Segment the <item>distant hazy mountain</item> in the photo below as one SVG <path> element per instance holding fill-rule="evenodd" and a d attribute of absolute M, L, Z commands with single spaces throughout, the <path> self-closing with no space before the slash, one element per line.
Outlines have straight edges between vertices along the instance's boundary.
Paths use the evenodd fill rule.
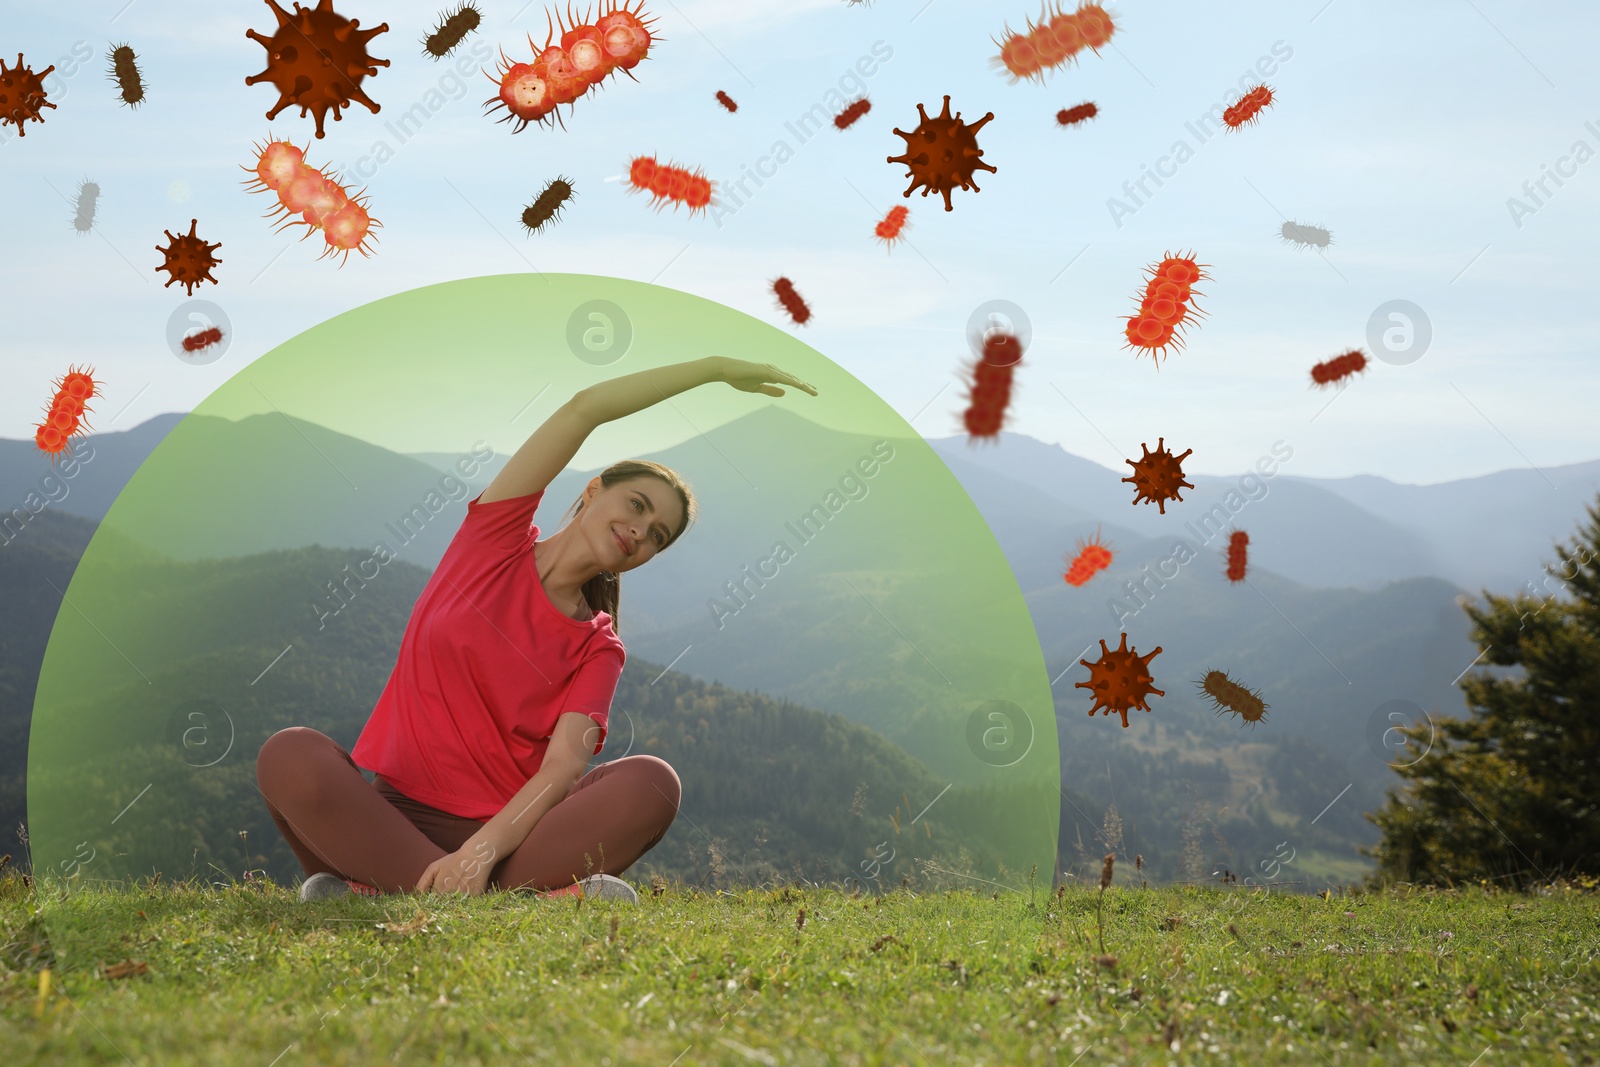
<path fill-rule="evenodd" d="M 1600 460 L 1540 469 L 1511 469 L 1484 476 L 1425 486 L 1401 485 L 1373 475 L 1331 479 L 1296 476 L 1292 457 L 1264 481 L 1266 494 L 1241 509 L 1234 524 L 1250 533 L 1252 559 L 1281 575 L 1308 586 L 1374 588 L 1394 579 L 1440 577 L 1475 595 L 1483 588 L 1507 591 L 1539 576 L 1541 566 L 1554 560 L 1551 542 L 1568 540 L 1600 488 Z M 969 445 L 965 436 L 929 440 L 969 490 L 1014 499 L 1043 495 L 1067 506 L 1058 513 L 1062 524 L 1075 523 L 1086 515 L 1149 537 L 1183 536 L 1184 523 L 1196 521 L 1240 484 L 1240 477 L 1188 476 L 1196 488 L 1182 490 L 1184 501 L 1167 504 L 1165 516 L 1154 505 L 1133 505 L 1133 485 L 1121 481 L 1133 468 L 1113 471 L 1021 434 L 1001 433 L 998 444 Z M 1009 480 L 998 484 L 978 475 L 975 467 Z M 987 516 L 991 505 L 975 497 Z"/>
<path fill-rule="evenodd" d="M 1067 801 L 1062 805 L 1063 866 L 1072 860 L 1078 838 L 1097 862 L 1106 812 L 1114 802 L 1124 828 L 1123 846 L 1169 879 L 1227 864 L 1241 877 L 1288 839 L 1300 854 L 1285 870 L 1314 887 L 1357 876 L 1367 865 L 1354 848 L 1377 837 L 1363 817 L 1397 781 L 1381 742 L 1388 702 L 1408 701 L 1435 716 L 1467 714 L 1456 680 L 1475 656 L 1457 597 L 1484 587 L 1509 594 L 1551 558 L 1550 541 L 1570 539 L 1594 493 L 1600 462 L 1499 474 L 1436 486 L 1400 486 L 1379 478 L 1319 479 L 1295 477 L 1291 458 L 1261 482 L 1199 475 L 1181 503 L 1135 506 L 1126 475 L 1009 432 L 995 445 L 972 447 L 961 437 L 929 442 L 978 505 L 1025 596 L 1053 684 Z M 684 675 L 831 710 L 870 727 L 917 757 L 919 739 L 900 717 L 875 714 L 871 699 L 786 654 L 786 634 L 815 633 L 838 607 L 824 595 L 797 606 L 766 606 L 675 667 Z M 704 549 L 742 563 L 740 487 L 723 480 L 716 454 L 752 454 L 779 465 L 755 425 L 739 420 L 651 458 L 691 473 L 709 516 L 694 533 Z M 668 665 L 684 652 L 683 621 L 706 610 L 704 581 L 681 571 L 668 553 L 648 580 L 625 583 L 621 618 L 631 657 Z M 343 469 L 361 471 L 361 486 L 402 511 L 450 470 L 454 455 L 403 456 L 300 423 Z M 1138 653 L 1163 648 L 1150 666 L 1161 695 L 1122 728 L 1119 717 L 1089 716 L 1088 671 L 1077 662 L 1118 646 L 1121 625 Z M 97 520 L 116 494 L 111 476 L 130 473 L 161 437 L 154 419 L 128 433 L 94 436 L 96 455 L 55 508 Z M 333 509 L 309 504 L 244 545 L 194 546 L 197 554 L 241 555 L 307 544 L 369 546 L 372 535 Z M 1194 685 L 1210 669 L 1224 670 L 1268 701 L 1268 719 L 1254 728 L 1215 713 Z M 404 561 L 429 569 L 459 525 L 466 503 L 505 462 L 497 455 L 405 550 Z M 19 502 L 44 469 L 29 442 L 0 442 L 0 489 Z M 1079 589 L 1061 580 L 1074 544 L 1097 532 L 1117 553 L 1113 566 Z M 1248 582 L 1225 579 L 1220 515 L 1251 535 Z M 592 472 L 567 470 L 551 484 L 538 518 L 551 531 Z M 821 547 L 808 550 L 809 584 L 818 587 L 859 567 Z M 253 425 L 266 456 L 301 437 L 278 416 Z M 197 469 L 197 507 L 228 506 L 229 482 Z M 13 697 L 31 692 L 30 679 L 12 673 Z M 1173 560 L 1180 539 L 1195 553 L 1186 563 Z"/>

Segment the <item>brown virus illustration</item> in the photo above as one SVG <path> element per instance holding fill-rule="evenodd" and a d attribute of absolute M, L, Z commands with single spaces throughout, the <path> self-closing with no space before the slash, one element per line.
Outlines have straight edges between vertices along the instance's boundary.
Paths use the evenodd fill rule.
<path fill-rule="evenodd" d="M 23 64 L 23 54 L 19 52 L 16 67 L 8 69 L 3 59 L 0 59 L 0 125 L 13 122 L 18 128 L 19 136 L 25 136 L 24 122 L 30 119 L 43 123 L 42 109 L 57 107 L 46 99 L 47 94 L 43 87 L 43 78 L 55 69 L 54 64 L 36 73 Z"/>
<path fill-rule="evenodd" d="M 1262 701 L 1259 694 L 1230 679 L 1224 671 L 1210 669 L 1197 684 L 1203 694 L 1211 699 L 1218 714 L 1231 713 L 1239 715 L 1242 720 L 1252 725 L 1263 720 L 1269 706 Z"/>
<path fill-rule="evenodd" d="M 1143 454 L 1139 460 L 1124 460 L 1134 468 L 1134 474 L 1120 480 L 1136 485 L 1136 495 L 1132 503 L 1137 504 L 1142 499 L 1146 502 L 1157 502 L 1163 515 L 1166 500 L 1182 500 L 1178 489 L 1195 487 L 1184 479 L 1181 461 L 1192 453 L 1192 448 L 1177 456 L 1164 447 L 1164 438 L 1158 438 L 1158 449 L 1152 453 L 1145 442 L 1141 442 Z"/>
<path fill-rule="evenodd" d="M 300 106 L 302 119 L 310 110 L 315 116 L 317 138 L 323 138 L 326 112 L 331 108 L 335 122 L 341 120 L 340 110 L 359 102 L 375 114 L 381 109 L 359 86 L 364 77 L 376 75 L 378 66 L 390 66 L 390 60 L 371 58 L 365 45 L 375 36 L 388 30 L 387 22 L 362 32 L 358 19 L 347 19 L 332 10 L 332 0 L 320 0 L 315 10 L 296 3 L 293 17 L 273 0 L 265 0 L 279 22 L 270 39 L 249 28 L 245 34 L 268 50 L 267 68 L 245 79 L 246 86 L 268 80 L 281 92 L 278 102 L 265 114 L 268 121 L 290 106 Z"/>
<path fill-rule="evenodd" d="M 167 247 L 155 246 L 157 251 L 163 252 L 166 258 L 164 263 L 156 267 L 156 271 L 168 271 L 171 276 L 165 286 L 178 282 L 185 284 L 188 295 L 192 295 L 194 286 L 203 281 L 218 282 L 210 273 L 210 269 L 223 261 L 213 258 L 212 252 L 220 247 L 220 243 L 208 243 L 196 236 L 197 218 L 191 222 L 191 229 L 187 235 L 174 236 L 169 230 L 163 230 L 171 244 Z"/>
<path fill-rule="evenodd" d="M 1081 664 L 1091 669 L 1090 681 L 1075 683 L 1075 687 L 1088 688 L 1095 696 L 1095 703 L 1088 712 L 1091 718 L 1101 708 L 1108 718 L 1113 709 L 1121 714 L 1123 728 L 1129 727 L 1127 713 L 1133 706 L 1151 712 L 1144 698 L 1151 694 L 1163 696 L 1165 691 L 1152 687 L 1153 677 L 1148 670 L 1149 661 L 1163 650 L 1158 646 L 1142 657 L 1127 647 L 1127 632 L 1122 632 L 1119 649 L 1110 651 L 1104 639 L 1100 640 L 1103 655 L 1094 663 L 1080 659 Z"/>
<path fill-rule="evenodd" d="M 981 192 L 972 177 L 979 167 L 994 174 L 998 169 L 981 160 L 983 151 L 977 144 L 976 133 L 995 116 L 992 111 L 970 127 L 961 121 L 959 111 L 951 118 L 950 95 L 946 94 L 941 115 L 930 119 L 920 101 L 918 105 L 921 122 L 915 130 L 909 133 L 896 128 L 891 132 L 907 140 L 906 151 L 902 156 L 887 157 L 887 162 L 906 164 L 911 183 L 902 195 L 909 197 L 917 186 L 923 186 L 923 197 L 938 191 L 944 198 L 946 211 L 953 210 L 950 193 L 956 186 Z"/>

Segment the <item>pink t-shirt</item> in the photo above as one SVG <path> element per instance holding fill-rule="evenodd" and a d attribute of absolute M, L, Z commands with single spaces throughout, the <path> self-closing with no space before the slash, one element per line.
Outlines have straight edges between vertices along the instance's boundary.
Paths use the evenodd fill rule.
<path fill-rule="evenodd" d="M 499 812 L 538 770 L 560 714 L 585 713 L 601 727 L 595 755 L 604 747 L 610 704 L 627 656 L 606 611 L 581 622 L 561 612 L 548 598 L 533 560 L 540 527 L 531 523 L 542 492 L 485 503 L 474 497 L 459 529 L 417 601 L 401 642 L 395 668 L 351 754 L 357 765 L 380 774 L 406 795 L 445 812 L 485 822 Z"/>

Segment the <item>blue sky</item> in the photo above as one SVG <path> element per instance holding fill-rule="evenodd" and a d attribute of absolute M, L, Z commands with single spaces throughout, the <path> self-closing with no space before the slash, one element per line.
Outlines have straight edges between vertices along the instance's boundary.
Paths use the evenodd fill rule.
<path fill-rule="evenodd" d="M 436 63 L 419 46 L 445 5 L 346 0 L 336 9 L 367 27 L 388 21 L 371 50 L 393 64 L 362 84 L 383 110 L 349 109 L 321 141 L 295 107 L 266 122 L 276 89 L 243 83 L 266 64 L 246 27 L 270 34 L 275 22 L 266 3 L 0 2 L 0 57 L 57 67 L 45 122 L 0 129 L 1 436 L 31 439 L 53 381 L 73 363 L 93 363 L 108 385 L 95 428 L 124 430 L 159 412 L 188 410 L 249 361 L 318 322 L 382 296 L 455 278 L 539 269 L 622 276 L 698 294 L 792 331 L 878 392 L 926 437 L 958 434 L 968 315 L 989 299 L 1020 305 L 1033 327 L 1007 426 L 1117 469 L 1142 440 L 1182 438 L 1201 474 L 1243 471 L 1278 438 L 1293 442 L 1297 475 L 1375 474 L 1416 484 L 1600 457 L 1593 239 L 1600 196 L 1600 80 L 1584 45 L 1600 38 L 1600 8 L 1574 2 L 1311 0 L 1113 3 L 1114 45 L 1036 83 L 1013 84 L 995 67 L 992 39 L 1038 15 L 1037 6 L 939 0 L 645 1 L 660 38 L 632 81 L 619 74 L 578 102 L 563 132 L 496 124 L 481 106 L 495 88 L 480 72 L 458 81 L 456 58 L 532 58 L 525 35 L 545 41 L 544 5 L 478 0 L 486 21 L 456 56 Z M 309 162 L 359 176 L 383 225 L 371 259 L 317 260 L 321 239 L 274 233 L 240 168 L 269 134 L 307 145 Z M 1207 317 L 1160 369 L 1122 348 L 1121 330 L 1147 264 L 1173 249 L 1194 249 L 1213 277 L 1199 287 Z M 186 296 L 154 270 L 164 229 L 185 233 L 194 217 L 224 263 L 194 295 L 222 306 L 234 329 L 229 351 L 210 366 L 188 366 L 167 348 L 166 321 Z M 980 192 L 905 199 L 900 137 L 947 94 L 968 123 L 994 111 L 978 140 L 996 173 L 979 172 Z M 1341 392 L 1312 390 L 1309 366 L 1366 342 L 1373 311 L 1395 299 L 1420 306 L 1432 329 L 1430 348 L 1410 364 L 1381 362 Z M 654 211 L 618 181 L 630 156 L 651 153 L 707 171 L 731 212 Z M 1194 125 L 1265 58 L 1278 102 L 1247 130 L 1200 138 Z M 798 137 L 792 124 L 814 105 L 866 91 L 873 109 L 853 128 Z M 557 224 L 530 238 L 516 222 L 523 206 L 560 173 L 579 193 Z M 127 41 L 139 55 L 149 99 L 135 111 L 121 106 L 105 73 L 108 48 Z M 807 327 L 791 327 L 766 286 L 784 274 L 814 309 Z M 1277 237 L 1284 219 L 1327 227 L 1335 243 L 1324 252 L 1291 248 Z M 908 240 L 887 254 L 871 228 L 896 203 L 911 208 Z M 75 233 L 72 199 L 84 178 L 102 187 L 93 232 Z M 1101 114 L 1083 127 L 1056 129 L 1055 112 L 1091 99 Z M 758 165 L 773 175 L 734 200 L 728 185 Z M 392 123 L 420 102 L 426 117 L 402 140 Z M 1134 198 L 1125 190 L 1154 167 L 1170 175 Z M 739 102 L 732 115 L 713 100 L 720 89 Z"/>

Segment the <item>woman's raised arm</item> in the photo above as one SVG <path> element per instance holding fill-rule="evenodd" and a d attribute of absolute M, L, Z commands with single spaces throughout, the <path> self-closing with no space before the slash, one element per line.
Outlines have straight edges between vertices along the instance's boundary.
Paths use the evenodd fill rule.
<path fill-rule="evenodd" d="M 595 384 L 579 391 L 544 422 L 508 461 L 479 498 L 482 503 L 539 492 L 561 473 L 596 426 L 638 412 L 664 399 L 703 384 L 722 381 L 739 390 L 777 396 L 785 395 L 779 385 L 789 385 L 816 395 L 816 388 L 768 364 L 757 364 L 727 357 L 711 356 L 696 360 L 645 370 Z"/>

